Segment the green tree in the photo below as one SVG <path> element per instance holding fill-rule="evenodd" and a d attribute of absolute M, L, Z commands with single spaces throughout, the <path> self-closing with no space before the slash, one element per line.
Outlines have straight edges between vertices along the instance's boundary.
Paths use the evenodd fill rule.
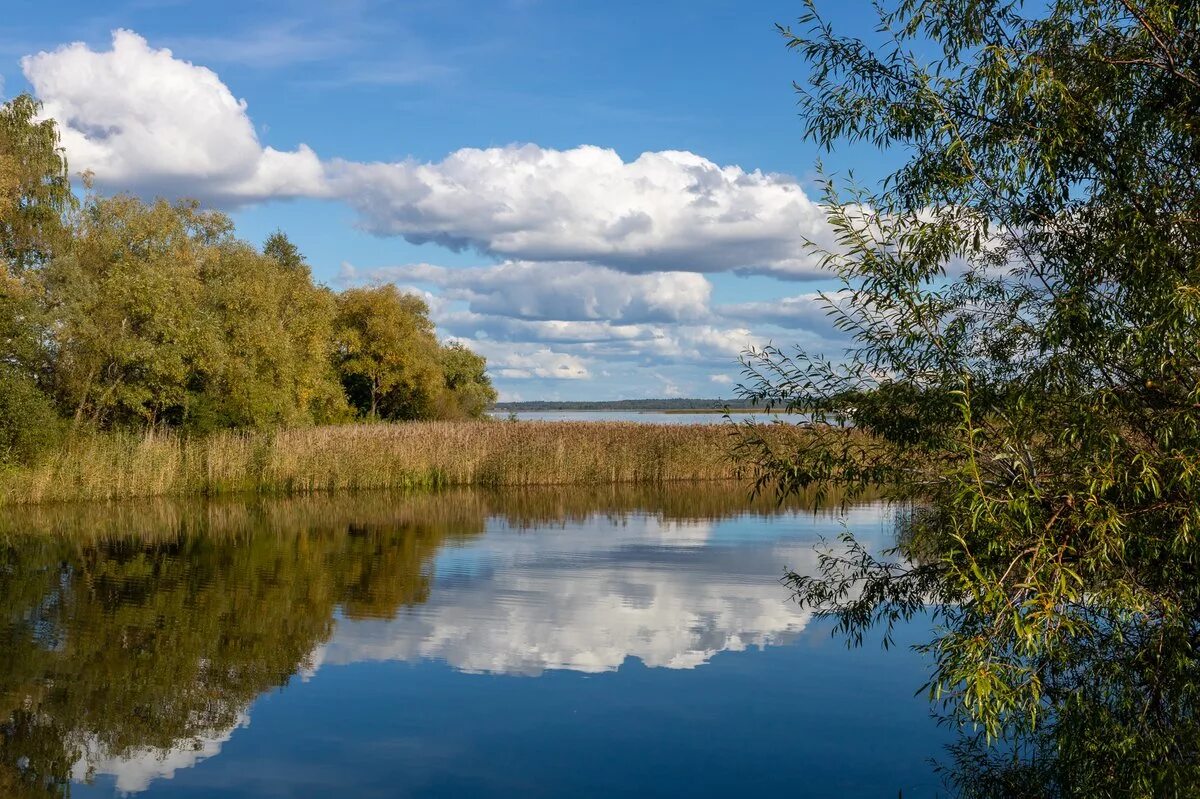
<path fill-rule="evenodd" d="M 6 264 L 0 262 L 0 362 L 15 370 L 32 377 L 42 371 L 49 356 L 46 345 L 49 329 L 49 320 L 44 309 L 44 294 L 39 280 L 27 274 L 15 274 Z"/>
<path fill-rule="evenodd" d="M 293 426 L 341 421 L 353 415 L 392 419 L 476 416 L 495 398 L 481 358 L 459 346 L 441 347 L 424 301 L 389 288 L 353 290 L 338 296 L 315 282 L 302 253 L 281 231 L 269 236 L 260 252 L 235 237 L 233 221 L 192 201 L 146 203 L 132 196 L 102 197 L 90 193 L 81 205 L 73 196 L 54 120 L 41 119 L 38 102 L 24 94 L 0 107 L 0 392 L 0 463 L 25 462 L 54 443 L 61 429 L 55 417 L 73 417 L 75 428 L 179 427 L 196 433 L 220 428 Z"/>
<path fill-rule="evenodd" d="M 52 448 L 61 441 L 63 430 L 62 421 L 51 401 L 28 374 L 8 364 L 0 363 L 0 466 L 27 464 Z"/>
<path fill-rule="evenodd" d="M 320 423 L 343 421 L 351 412 L 333 364 L 335 342 L 333 328 L 337 310 L 336 299 L 330 290 L 313 282 L 310 267 L 298 249 L 281 231 L 275 231 L 264 243 L 263 253 L 281 266 L 285 272 L 283 300 L 280 311 L 287 327 L 289 346 L 295 364 L 293 386 L 298 404 L 307 409 L 309 421 Z"/>
<path fill-rule="evenodd" d="M 45 268 L 46 301 L 52 318 L 55 386 L 63 406 L 78 421 L 105 427 L 161 425 L 182 426 L 194 432 L 233 427 L 295 426 L 343 419 L 349 411 L 332 364 L 335 302 L 331 292 L 314 284 L 307 264 L 281 233 L 274 236 L 263 254 L 233 236 L 233 223 L 226 215 L 201 209 L 193 202 L 146 204 L 134 197 L 90 198 L 75 224 L 69 246 Z"/>
<path fill-rule="evenodd" d="M 332 366 L 332 327 L 335 305 L 332 293 L 313 284 L 307 266 L 298 256 L 289 265 L 268 254 L 260 254 L 244 242 L 230 241 L 208 248 L 201 273 L 203 311 L 219 328 L 219 345 L 196 382 L 197 393 L 188 410 L 187 427 L 200 431 L 223 427 L 297 426 L 335 419 L 345 414 L 345 401 Z"/>
<path fill-rule="evenodd" d="M 400 293 L 392 284 L 377 287 L 346 290 L 338 295 L 335 328 L 335 360 L 349 401 L 360 415 L 372 419 L 404 420 L 432 417 L 445 385 L 433 324 L 428 316 L 428 305 L 418 296 Z"/>
<path fill-rule="evenodd" d="M 0 106 L 0 464 L 23 463 L 50 447 L 58 440 L 60 428 L 54 406 L 42 389 L 48 375 L 50 319 L 45 312 L 42 276 L 37 270 L 64 240 L 63 214 L 74 204 L 54 123 L 37 119 L 40 104 L 24 94 Z"/>
<path fill-rule="evenodd" d="M 124 196 L 89 201 L 77 221 L 69 250 L 52 261 L 46 269 L 47 294 L 55 320 L 55 383 L 61 402 L 78 423 L 86 420 L 99 425 L 148 425 L 177 422 L 185 416 L 192 376 L 212 363 L 220 339 L 212 320 L 203 311 L 202 265 L 207 245 L 230 236 L 231 224 L 225 217 L 200 211 L 195 204 L 172 205 L 162 200 L 149 206 L 132 197 Z"/>
<path fill-rule="evenodd" d="M 299 272 L 311 276 L 310 268 L 300 251 L 282 231 L 276 229 L 265 241 L 263 247 L 263 254 L 277 262 L 281 266 L 292 271 Z"/>
<path fill-rule="evenodd" d="M 981 726 L 980 744 L 957 749 L 965 767 L 955 787 L 969 795 L 1179 796 L 1200 788 L 1200 653 L 1200 346 L 1200 7 L 1156 0 L 1058 0 L 1030 7 L 1002 0 L 902 0 L 880 14 L 881 45 L 841 36 L 812 8 L 784 37 L 809 65 L 799 102 L 808 137 L 824 147 L 861 140 L 907 158 L 875 191 L 830 175 L 824 195 L 835 242 L 816 253 L 844 285 L 827 306 L 853 343 L 843 359 L 769 348 L 746 356 L 746 397 L 807 412 L 814 418 L 810 443 L 798 451 L 777 452 L 747 429 L 742 452 L 760 466 L 760 486 L 791 492 L 813 486 L 858 490 L 877 485 L 901 508 L 902 560 L 871 553 L 852 541 L 827 553 L 819 576 L 790 575 L 799 602 L 836 616 L 850 639 L 931 608 L 938 622 L 929 691 L 953 721 Z M 1060 776 L 1023 794 L 1020 778 L 1058 769 Z"/>
<path fill-rule="evenodd" d="M 38 119 L 42 105 L 26 93 L 0 105 L 0 261 L 5 261 L 17 272 L 43 265 L 64 237 L 63 217 L 74 205 L 65 159 L 54 120 Z"/>
<path fill-rule="evenodd" d="M 441 348 L 441 359 L 446 389 L 444 403 L 439 415 L 445 418 L 481 418 L 497 398 L 497 394 L 486 371 L 486 359 L 468 348 L 460 342 L 452 342 Z"/>

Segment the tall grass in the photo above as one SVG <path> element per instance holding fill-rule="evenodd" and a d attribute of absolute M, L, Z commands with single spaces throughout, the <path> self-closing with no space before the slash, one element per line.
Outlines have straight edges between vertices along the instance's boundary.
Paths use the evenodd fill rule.
<path fill-rule="evenodd" d="M 748 467 L 730 457 L 734 442 L 727 425 L 663 425 L 611 422 L 531 422 L 509 423 L 485 421 L 346 425 L 266 432 L 230 432 L 190 439 L 164 432 L 80 436 L 37 465 L 0 472 L 0 505 L 77 500 L 106 500 L 161 496 L 209 496 L 238 493 L 299 494 L 352 489 L 429 488 L 464 485 L 517 486 L 576 484 L 656 483 L 746 478 Z M 768 424 L 766 434 L 781 440 L 805 435 L 801 427 Z"/>

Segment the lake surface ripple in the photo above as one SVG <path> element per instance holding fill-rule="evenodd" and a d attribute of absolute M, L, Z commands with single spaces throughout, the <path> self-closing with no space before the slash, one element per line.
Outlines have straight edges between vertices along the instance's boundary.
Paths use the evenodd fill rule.
<path fill-rule="evenodd" d="M 377 797 L 850 796 L 934 796 L 938 786 L 928 762 L 945 740 L 917 691 L 927 666 L 903 645 L 928 631 L 905 629 L 897 649 L 850 649 L 790 602 L 783 570 L 813 568 L 815 543 L 847 528 L 883 548 L 893 530 L 882 505 L 868 504 L 830 513 L 748 499 L 738 486 L 707 485 L 657 489 L 566 489 L 412 495 L 379 493 L 287 500 L 59 507 L 8 512 L 0 530 L 0 796 L 354 796 Z"/>

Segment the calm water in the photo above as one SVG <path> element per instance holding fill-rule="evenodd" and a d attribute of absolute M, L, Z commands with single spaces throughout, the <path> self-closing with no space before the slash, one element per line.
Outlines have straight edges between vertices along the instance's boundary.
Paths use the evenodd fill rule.
<path fill-rule="evenodd" d="M 660 411 L 523 411 L 514 413 L 518 420 L 529 421 L 624 421 L 659 424 L 718 424 L 724 421 L 722 413 L 668 413 Z M 731 418 L 738 422 L 752 419 L 763 421 L 771 421 L 778 418 L 787 421 L 798 421 L 801 417 L 794 415 L 732 413 Z M 495 418 L 508 419 L 508 413 L 497 412 L 492 414 Z"/>
<path fill-rule="evenodd" d="M 421 497 L 375 494 L 289 501 L 45 510 L 0 520 L 0 720 L 0 796 L 47 795 L 58 780 L 75 796 L 548 797 L 679 796 L 933 796 L 938 786 L 927 763 L 945 740 L 915 691 L 924 680 L 924 663 L 903 647 L 884 653 L 875 644 L 852 652 L 790 603 L 779 578 L 785 567 L 811 568 L 814 542 L 841 530 L 840 517 L 748 503 L 737 489 L 709 485 L 704 490 L 463 492 Z M 883 546 L 891 531 L 881 507 L 853 507 L 843 518 L 859 534 Z"/>

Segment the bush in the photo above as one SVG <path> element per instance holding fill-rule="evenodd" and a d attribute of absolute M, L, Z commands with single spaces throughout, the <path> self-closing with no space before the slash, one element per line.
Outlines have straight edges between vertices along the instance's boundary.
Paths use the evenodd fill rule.
<path fill-rule="evenodd" d="M 30 377 L 8 366 L 0 365 L 0 465 L 21 465 L 30 463 L 41 454 L 59 444 L 64 432 L 64 421 L 58 416 L 50 399 L 41 391 Z"/>

